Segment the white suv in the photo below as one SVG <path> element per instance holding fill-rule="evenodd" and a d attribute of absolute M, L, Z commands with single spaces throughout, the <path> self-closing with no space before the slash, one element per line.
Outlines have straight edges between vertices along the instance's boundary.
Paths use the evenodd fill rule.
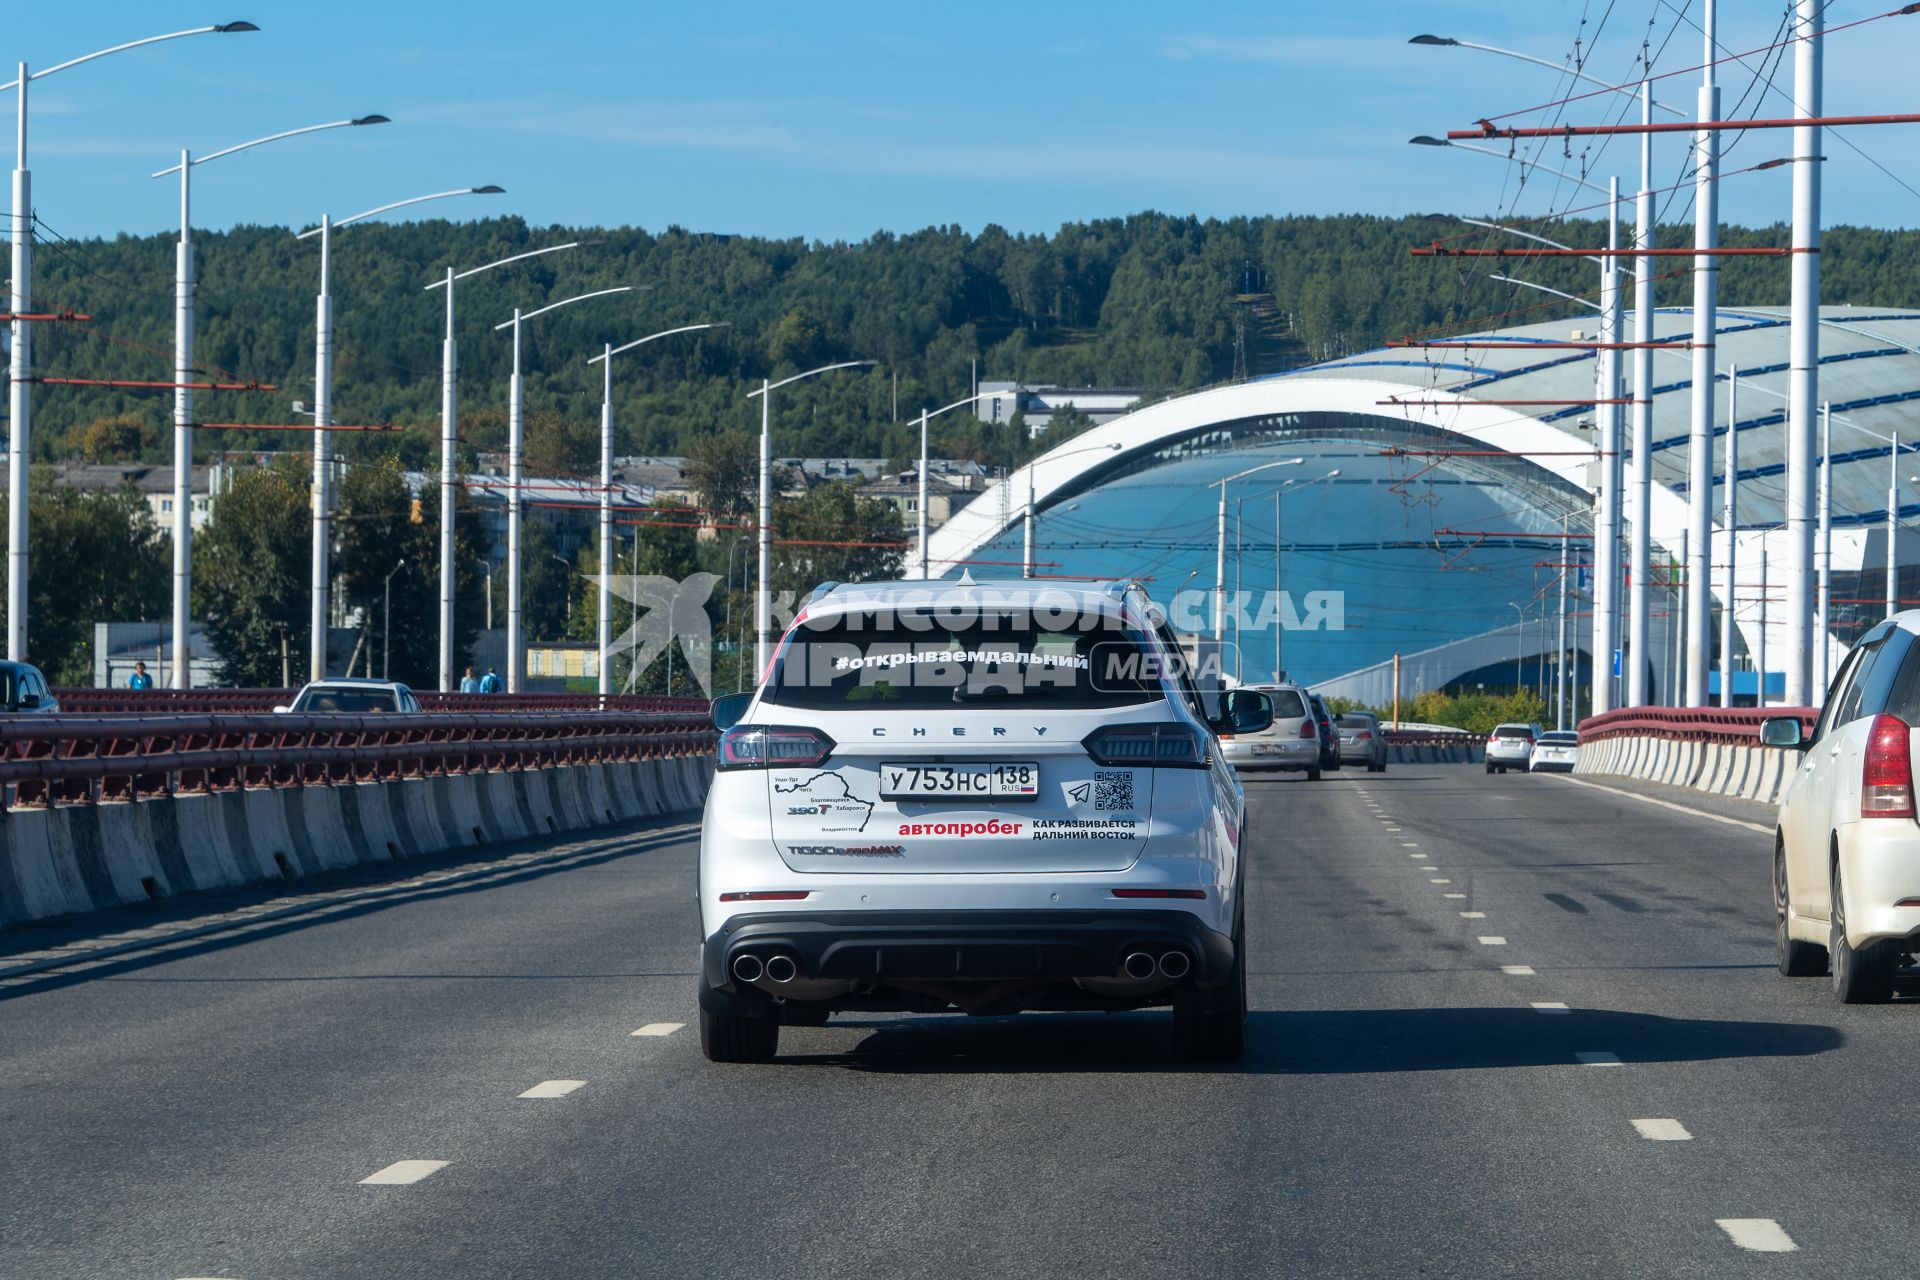
<path fill-rule="evenodd" d="M 1842 664 L 1809 737 L 1797 718 L 1767 719 L 1761 725 L 1762 742 L 1801 751 L 1782 797 L 1777 822 L 1773 875 L 1779 969 L 1786 976 L 1819 976 L 1831 969 L 1834 991 L 1846 1003 L 1880 1002 L 1891 998 L 1896 969 L 1920 950 L 1920 826 L 1917 822 L 1912 764 L 1920 721 L 1920 611 L 1907 611 L 1869 629 Z"/>
<path fill-rule="evenodd" d="M 1237 689 L 1220 697 L 1225 718 L 1211 720 L 1159 612 L 1136 584 L 1061 585 L 961 580 L 822 587 L 781 641 L 758 690 L 715 701 L 718 767 L 704 810 L 698 890 L 704 945 L 698 988 L 703 1048 L 712 1061 L 768 1061 L 783 1023 L 817 1025 L 835 1011 L 1010 1013 L 1023 1010 L 1131 1009 L 1171 1004 L 1188 1053 L 1216 1061 L 1240 1057 L 1244 1021 L 1243 794 L 1214 734 L 1259 731 L 1272 717 L 1267 695 Z"/>

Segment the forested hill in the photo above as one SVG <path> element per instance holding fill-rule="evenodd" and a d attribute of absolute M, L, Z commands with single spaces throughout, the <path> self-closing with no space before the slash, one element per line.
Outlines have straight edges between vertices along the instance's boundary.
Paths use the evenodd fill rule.
<path fill-rule="evenodd" d="M 680 324 L 725 320 L 728 329 L 667 339 L 615 362 L 621 452 L 681 454 L 698 435 L 756 425 L 757 409 L 744 395 L 759 379 L 838 359 L 875 358 L 879 368 L 831 376 L 776 398 L 780 452 L 904 457 L 914 449 L 913 412 L 966 395 L 975 360 L 982 379 L 1142 387 L 1155 396 L 1365 348 L 1408 332 L 1479 321 L 1522 307 L 1526 321 L 1576 315 L 1572 308 L 1486 280 L 1484 260 L 1411 258 L 1408 247 L 1470 231 L 1452 217 L 1291 217 L 1205 221 L 1149 214 L 1065 225 L 1049 236 L 941 227 L 843 245 L 639 229 L 533 228 L 516 219 L 354 226 L 335 233 L 336 421 L 403 423 L 404 435 L 351 437 L 350 451 L 399 449 L 415 465 L 436 455 L 442 293 L 424 289 L 452 263 L 463 267 L 577 237 L 604 242 L 492 271 L 461 284 L 458 299 L 463 440 L 487 448 L 503 440 L 511 340 L 492 327 L 524 308 L 622 282 L 648 291 L 586 302 L 527 323 L 530 458 L 549 469 L 584 470 L 597 450 L 599 371 L 586 358 L 614 343 Z M 202 394 L 194 414 L 201 422 L 297 422 L 288 402 L 312 397 L 317 244 L 273 226 L 196 237 L 200 273 L 198 363 L 209 378 L 272 381 L 277 392 Z M 40 325 L 35 372 L 47 376 L 166 380 L 171 370 L 173 241 L 162 237 L 43 242 L 36 254 L 35 306 L 92 313 L 92 325 Z M 167 457 L 168 396 L 48 385 L 36 390 L 34 456 Z M 1920 233 L 1834 227 L 1826 234 L 1821 282 L 1827 301 L 1891 306 L 1920 303 Z M 1788 296 L 1786 259 L 1723 258 L 1721 298 L 1730 304 L 1780 303 Z M 944 449 L 1002 462 L 1015 444 L 954 413 L 943 430 Z M 1596 284 L 1587 262 L 1504 263 L 1542 283 L 1584 294 Z M 304 448 L 304 435 L 211 432 L 204 448 Z M 1729 244 L 1785 244 L 1784 228 L 1729 231 Z M 1598 243 L 1599 227 L 1558 223 L 1549 233 L 1575 244 Z M 1691 243 L 1690 228 L 1663 228 L 1661 244 Z M 1664 282 L 1665 299 L 1685 299 L 1686 283 Z"/>

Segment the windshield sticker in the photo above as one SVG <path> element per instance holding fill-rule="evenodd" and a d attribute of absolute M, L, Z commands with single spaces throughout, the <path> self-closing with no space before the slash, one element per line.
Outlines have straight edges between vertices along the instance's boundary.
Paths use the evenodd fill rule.
<path fill-rule="evenodd" d="M 943 665 L 961 663 L 972 665 L 983 664 L 1031 665 L 1088 671 L 1092 664 L 1088 656 L 1071 653 L 1048 653 L 1013 650 L 966 650 L 947 648 L 929 648 L 908 652 L 875 653 L 862 656 L 837 656 L 832 667 L 837 671 L 877 668 L 887 668 L 916 664 Z"/>
<path fill-rule="evenodd" d="M 821 819 L 820 830 L 863 832 L 875 803 L 854 796 L 844 778 L 837 773 L 819 772 L 800 779 L 773 779 L 775 795 L 795 797 L 803 803 L 788 804 L 787 816 L 816 816 Z"/>

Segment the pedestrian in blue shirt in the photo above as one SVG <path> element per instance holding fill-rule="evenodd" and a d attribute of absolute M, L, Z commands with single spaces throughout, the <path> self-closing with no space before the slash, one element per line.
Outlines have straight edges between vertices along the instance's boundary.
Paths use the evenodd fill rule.
<path fill-rule="evenodd" d="M 481 691 L 481 682 L 475 675 L 473 667 L 470 665 L 465 668 L 465 673 L 460 682 L 459 691 L 464 694 L 476 693 Z"/>
<path fill-rule="evenodd" d="M 144 661 L 136 662 L 135 671 L 129 679 L 127 687 L 131 690 L 138 691 L 150 690 L 153 685 L 152 677 L 147 673 Z"/>
<path fill-rule="evenodd" d="M 502 691 L 503 685 L 494 668 L 490 666 L 486 674 L 481 679 L 479 683 L 479 691 L 483 693 L 498 693 Z"/>

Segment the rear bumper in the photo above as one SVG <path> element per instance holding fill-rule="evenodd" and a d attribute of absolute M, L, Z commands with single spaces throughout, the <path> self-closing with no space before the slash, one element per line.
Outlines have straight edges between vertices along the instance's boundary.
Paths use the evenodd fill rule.
<path fill-rule="evenodd" d="M 1843 824 L 1837 832 L 1849 943 L 1857 948 L 1882 940 L 1912 938 L 1920 934 L 1920 831 L 1911 819 L 1869 819 Z"/>
<path fill-rule="evenodd" d="M 1233 942 L 1188 912 L 1174 910 L 1077 911 L 893 911 L 755 914 L 731 917 L 702 945 L 703 988 L 734 992 L 733 959 L 742 953 L 793 955 L 804 978 L 882 984 L 892 981 L 943 982 L 1112 978 L 1121 974 L 1124 955 L 1133 950 L 1186 950 L 1193 964 L 1191 984 L 1205 988 L 1226 982 L 1233 969 Z"/>
<path fill-rule="evenodd" d="M 1309 739 L 1235 740 L 1221 742 L 1223 758 L 1230 764 L 1241 770 L 1277 769 L 1284 770 L 1301 770 L 1318 767 L 1321 757 L 1318 741 Z"/>

